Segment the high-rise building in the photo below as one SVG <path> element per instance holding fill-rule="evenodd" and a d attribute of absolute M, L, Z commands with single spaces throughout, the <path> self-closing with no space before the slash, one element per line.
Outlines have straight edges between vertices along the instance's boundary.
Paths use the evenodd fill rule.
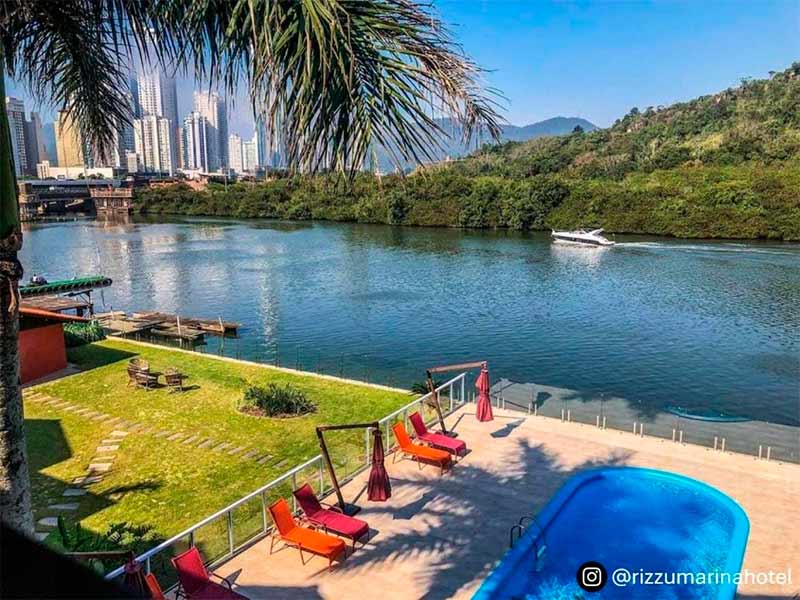
<path fill-rule="evenodd" d="M 228 135 L 227 110 L 225 101 L 218 93 L 210 91 L 195 91 L 193 96 L 194 110 L 205 117 L 207 125 L 207 140 L 209 164 L 208 171 L 216 171 L 225 169 L 229 166 L 228 151 Z"/>
<path fill-rule="evenodd" d="M 30 120 L 24 121 L 24 131 L 26 155 L 27 167 L 27 172 L 32 175 L 36 175 L 36 164 L 49 159 L 45 146 L 41 120 L 37 112 L 30 112 Z"/>
<path fill-rule="evenodd" d="M 174 78 L 168 77 L 161 69 L 139 74 L 137 83 L 138 91 L 138 106 L 133 105 L 133 111 L 139 110 L 141 117 L 150 116 L 155 116 L 167 119 L 170 123 L 169 132 L 169 143 L 171 154 L 171 164 L 176 168 L 179 162 L 178 149 L 178 139 L 180 135 L 180 124 L 178 118 L 177 95 L 175 82 Z M 140 157 L 144 163 L 144 157 Z"/>
<path fill-rule="evenodd" d="M 282 136 L 271 131 L 267 126 L 263 117 L 257 116 L 255 122 L 255 138 L 257 142 L 258 160 L 258 165 L 262 167 L 279 168 L 287 168 L 287 160 L 285 144 Z"/>
<path fill-rule="evenodd" d="M 258 159 L 258 145 L 256 135 L 251 140 L 242 142 L 242 150 L 243 160 L 242 171 L 249 173 L 255 173 L 258 169 L 259 164 Z"/>
<path fill-rule="evenodd" d="M 147 172 L 165 173 L 171 175 L 175 172 L 175 163 L 173 159 L 174 151 L 171 141 L 172 124 L 168 119 L 154 115 L 146 115 L 134 121 L 134 129 L 136 153 L 139 157 L 142 171 Z"/>
<path fill-rule="evenodd" d="M 244 173 L 243 156 L 243 144 L 242 139 L 238 134 L 233 134 L 228 137 L 229 168 L 236 173 Z"/>
<path fill-rule="evenodd" d="M 5 99 L 10 131 L 12 148 L 12 154 L 14 162 L 16 175 L 19 177 L 28 172 L 28 163 L 26 150 L 25 133 L 25 109 L 24 104 L 21 100 L 11 97 L 6 97 Z"/>
<path fill-rule="evenodd" d="M 56 140 L 56 147 L 59 167 L 84 167 L 84 149 L 80 134 L 71 116 L 65 111 L 58 111 L 55 128 Z"/>
<path fill-rule="evenodd" d="M 128 82 L 128 86 L 130 91 L 132 119 L 140 118 L 142 115 L 139 92 L 138 78 L 131 76 Z"/>
<path fill-rule="evenodd" d="M 183 165 L 185 169 L 198 170 L 205 172 L 209 171 L 208 127 L 205 117 L 197 111 L 194 111 L 185 116 L 182 136 L 183 156 Z"/>
<path fill-rule="evenodd" d="M 45 122 L 42 127 L 42 138 L 47 158 L 51 166 L 58 166 L 57 157 L 56 130 L 56 123 L 52 122 Z"/>

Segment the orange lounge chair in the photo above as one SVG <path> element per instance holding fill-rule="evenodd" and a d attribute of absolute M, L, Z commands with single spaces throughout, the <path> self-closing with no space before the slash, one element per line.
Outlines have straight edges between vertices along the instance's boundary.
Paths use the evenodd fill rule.
<path fill-rule="evenodd" d="M 422 462 L 428 462 L 439 465 L 442 473 L 451 465 L 451 455 L 446 451 L 418 444 L 414 444 L 411 440 L 402 422 L 398 422 L 393 425 L 393 430 L 401 452 L 405 455 Z"/>
<path fill-rule="evenodd" d="M 295 520 L 285 499 L 282 498 L 269 506 L 270 513 L 278 531 L 280 539 L 289 545 L 296 546 L 300 550 L 301 562 L 305 564 L 303 550 L 329 558 L 329 569 L 331 568 L 333 560 L 344 553 L 346 558 L 346 548 L 345 543 L 342 539 L 311 529 L 299 526 Z M 274 541 L 274 535 L 271 541 L 270 552 L 271 554 Z"/>

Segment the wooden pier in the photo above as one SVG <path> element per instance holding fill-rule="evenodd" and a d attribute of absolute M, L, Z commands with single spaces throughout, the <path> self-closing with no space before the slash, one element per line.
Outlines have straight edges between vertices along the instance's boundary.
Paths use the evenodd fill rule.
<path fill-rule="evenodd" d="M 94 315 L 109 335 L 125 337 L 147 337 L 176 342 L 182 347 L 186 345 L 192 347 L 205 344 L 205 334 L 236 337 L 240 324 L 218 320 L 194 318 L 156 312 L 137 312 L 129 315 L 121 311 L 106 312 Z"/>
<path fill-rule="evenodd" d="M 240 324 L 233 322 L 223 321 L 220 317 L 216 320 L 181 316 L 156 312 L 136 312 L 132 314 L 132 318 L 151 319 L 158 319 L 162 322 L 171 324 L 177 327 L 179 319 L 181 328 L 186 327 L 197 329 L 201 331 L 210 333 L 215 335 L 236 336 L 239 328 Z"/>

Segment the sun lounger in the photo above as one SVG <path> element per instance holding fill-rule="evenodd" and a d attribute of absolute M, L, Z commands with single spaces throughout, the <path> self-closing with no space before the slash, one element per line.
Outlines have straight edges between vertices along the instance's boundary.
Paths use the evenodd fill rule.
<path fill-rule="evenodd" d="M 365 521 L 343 514 L 339 508 L 335 506 L 323 507 L 310 485 L 305 484 L 293 492 L 294 496 L 311 524 L 324 530 L 352 540 L 353 550 L 355 550 L 356 542 L 361 538 L 369 535 L 369 526 Z"/>
<path fill-rule="evenodd" d="M 451 465 L 451 455 L 446 451 L 418 444 L 414 444 L 411 440 L 402 422 L 398 422 L 393 425 L 393 430 L 398 443 L 400 451 L 405 455 L 422 462 L 429 462 L 440 466 L 442 473 Z"/>
<path fill-rule="evenodd" d="M 329 568 L 331 568 L 333 560 L 344 553 L 346 557 L 346 549 L 345 544 L 341 539 L 312 529 L 299 526 L 292 515 L 286 500 L 281 499 L 269 506 L 269 510 L 277 529 L 280 539 L 287 544 L 298 547 L 301 557 L 301 562 L 305 563 L 303 555 L 304 550 L 316 554 L 327 557 L 329 561 Z M 274 535 L 271 541 L 270 551 L 271 553 Z"/>
<path fill-rule="evenodd" d="M 206 569 L 201 556 L 196 546 L 192 546 L 189 550 L 171 559 L 178 575 L 179 588 L 176 594 L 176 598 L 186 598 L 190 600 L 247 600 L 246 597 L 232 590 L 231 584 L 227 579 L 210 572 Z M 211 580 L 212 575 L 227 585 L 222 585 Z"/>
<path fill-rule="evenodd" d="M 429 444 L 434 447 L 451 453 L 457 457 L 466 452 L 466 443 L 462 440 L 455 439 L 443 434 L 429 431 L 426 426 L 421 416 L 417 411 L 408 416 L 418 440 Z"/>

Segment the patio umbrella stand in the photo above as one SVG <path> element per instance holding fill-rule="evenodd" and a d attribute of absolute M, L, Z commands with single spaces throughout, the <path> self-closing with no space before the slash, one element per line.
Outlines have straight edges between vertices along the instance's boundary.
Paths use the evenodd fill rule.
<path fill-rule="evenodd" d="M 352 516 L 356 514 L 361 510 L 360 506 L 345 501 L 333 465 L 324 437 L 323 432 L 327 431 L 371 428 L 373 432 L 374 444 L 373 442 L 372 463 L 368 486 L 368 500 L 373 501 L 384 501 L 391 496 L 391 485 L 384 464 L 384 451 L 379 424 L 375 422 L 370 423 L 325 426 L 318 426 L 316 430 L 322 454 L 337 497 L 339 507 L 345 515 Z"/>

